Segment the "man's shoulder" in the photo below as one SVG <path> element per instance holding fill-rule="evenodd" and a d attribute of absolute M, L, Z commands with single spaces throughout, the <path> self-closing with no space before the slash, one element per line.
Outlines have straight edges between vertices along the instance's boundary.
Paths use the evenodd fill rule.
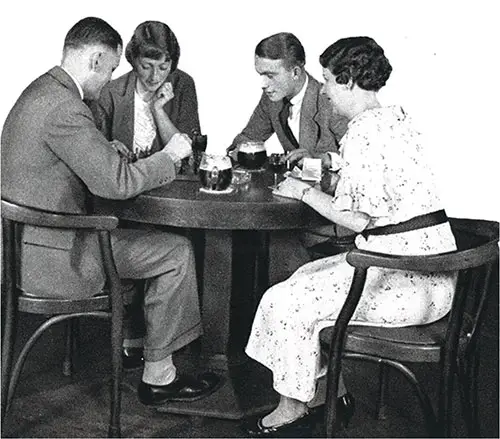
<path fill-rule="evenodd" d="M 126 92 L 129 82 L 134 79 L 135 75 L 132 70 L 112 80 L 107 84 L 103 88 L 103 92 L 108 92 L 112 94 L 118 94 L 122 95 Z"/>
<path fill-rule="evenodd" d="M 308 72 L 307 71 L 308 79 L 308 88 L 307 86 L 308 91 L 318 95 L 320 95 L 321 87 L 322 87 L 322 83 L 315 78 Z"/>

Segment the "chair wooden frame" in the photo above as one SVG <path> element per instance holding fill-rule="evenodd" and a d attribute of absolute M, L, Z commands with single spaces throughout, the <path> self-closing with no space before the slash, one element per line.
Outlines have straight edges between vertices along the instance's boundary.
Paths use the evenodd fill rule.
<path fill-rule="evenodd" d="M 120 284 L 111 248 L 110 231 L 118 227 L 118 219 L 112 216 L 57 214 L 18 205 L 6 200 L 2 199 L 1 208 L 3 235 L 3 254 L 5 289 L 5 309 L 4 330 L 2 342 L 2 421 L 10 408 L 19 377 L 26 358 L 32 347 L 45 331 L 55 324 L 64 321 L 69 322 L 70 328 L 78 317 L 84 316 L 111 319 L 112 377 L 109 430 L 108 437 L 120 437 L 121 385 L 122 364 L 121 358 L 123 306 Z M 97 295 L 89 298 L 76 300 L 48 298 L 26 294 L 18 287 L 17 282 L 19 270 L 18 239 L 23 225 L 29 225 L 59 229 L 85 230 L 98 235 L 107 287 Z M 13 351 L 16 332 L 18 311 L 51 316 L 40 325 L 24 345 L 13 367 Z"/>
<path fill-rule="evenodd" d="M 478 338 L 485 304 L 490 288 L 490 279 L 498 263 L 499 223 L 491 221 L 458 219 L 452 218 L 450 222 L 457 240 L 459 250 L 447 253 L 425 256 L 405 256 L 391 255 L 355 249 L 348 253 L 347 260 L 355 269 L 350 291 L 328 340 L 329 348 L 326 406 L 324 424 L 326 437 L 334 437 L 337 423 L 336 400 L 342 359 L 362 360 L 381 364 L 381 378 L 379 390 L 379 415 L 383 408 L 383 397 L 387 366 L 398 369 L 414 387 L 422 407 L 427 429 L 431 436 L 449 437 L 451 426 L 451 409 L 454 375 L 458 375 L 461 387 L 461 399 L 464 416 L 470 437 L 478 437 L 479 431 L 477 400 Z M 390 335 L 396 328 L 348 327 L 362 294 L 369 267 L 376 267 L 424 272 L 458 271 L 459 276 L 451 310 L 449 314 L 438 322 L 417 328 L 432 335 L 433 342 L 416 344 L 409 343 L 395 343 Z M 440 364 L 440 381 L 436 415 L 428 396 L 413 373 L 403 362 L 434 362 Z M 473 312 L 468 319 L 463 317 L 472 300 Z M 462 242 L 473 239 L 475 244 L 462 249 Z M 369 338 L 374 329 L 377 335 Z"/>

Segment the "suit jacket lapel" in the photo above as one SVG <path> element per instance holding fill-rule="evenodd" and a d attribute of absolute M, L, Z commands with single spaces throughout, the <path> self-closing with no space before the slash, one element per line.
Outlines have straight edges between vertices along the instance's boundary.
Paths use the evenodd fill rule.
<path fill-rule="evenodd" d="M 319 111 L 318 102 L 318 97 L 320 89 L 320 84 L 312 77 L 308 73 L 309 82 L 303 99 L 300 118 L 299 135 L 299 143 L 301 148 L 305 147 L 307 149 L 315 148 L 318 138 L 318 124 L 316 119 Z"/>
<path fill-rule="evenodd" d="M 134 136 L 134 107 L 136 76 L 133 71 L 129 73 L 125 86 L 116 96 L 115 117 L 114 115 L 116 125 L 113 130 L 113 132 L 121 134 L 121 138 L 117 140 L 121 141 L 126 145 L 130 145 L 132 148 Z"/>

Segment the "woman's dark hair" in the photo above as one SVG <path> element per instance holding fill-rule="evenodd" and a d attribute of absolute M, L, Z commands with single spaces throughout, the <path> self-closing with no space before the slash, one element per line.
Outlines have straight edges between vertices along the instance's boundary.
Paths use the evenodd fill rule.
<path fill-rule="evenodd" d="M 284 61 L 285 67 L 289 69 L 296 66 L 303 67 L 305 64 L 305 52 L 301 43 L 295 35 L 283 32 L 268 37 L 259 42 L 255 50 L 255 55 L 261 57 L 275 60 L 280 59 Z"/>
<path fill-rule="evenodd" d="M 361 88 L 365 90 L 376 91 L 380 90 L 386 83 L 392 71 L 392 67 L 384 54 L 384 50 L 370 37 L 351 37 L 341 39 L 328 47 L 320 56 L 320 62 L 323 67 L 328 69 L 336 78 L 336 82 L 340 84 L 347 84 L 350 79 Z"/>
<path fill-rule="evenodd" d="M 126 48 L 125 55 L 128 62 L 134 67 L 135 60 L 141 57 L 145 57 L 157 60 L 165 55 L 166 61 L 171 61 L 171 72 L 175 71 L 177 67 L 180 55 L 180 47 L 176 37 L 172 30 L 165 23 L 154 21 L 146 21 L 137 26 L 131 39 Z"/>
<path fill-rule="evenodd" d="M 64 50 L 70 49 L 74 49 L 89 45 L 104 45 L 114 50 L 117 50 L 119 46 L 122 46 L 122 39 L 118 32 L 105 21 L 99 18 L 93 17 L 87 17 L 76 23 L 68 32 L 65 38 L 64 45 Z"/>

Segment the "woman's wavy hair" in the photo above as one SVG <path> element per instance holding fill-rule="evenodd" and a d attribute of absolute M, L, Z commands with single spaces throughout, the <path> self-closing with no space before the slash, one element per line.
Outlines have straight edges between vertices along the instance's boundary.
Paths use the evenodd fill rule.
<path fill-rule="evenodd" d="M 320 56 L 320 63 L 323 67 L 328 69 L 336 78 L 336 82 L 340 84 L 346 84 L 352 79 L 353 83 L 358 85 L 361 89 L 373 91 L 378 91 L 385 85 L 392 71 L 392 67 L 386 57 L 382 48 L 370 37 L 363 36 L 361 37 L 353 37 L 340 39 L 328 47 Z"/>
<path fill-rule="evenodd" d="M 176 37 L 172 30 L 166 24 L 156 21 L 146 21 L 137 26 L 131 39 L 127 45 L 125 53 L 126 60 L 133 66 L 137 58 L 144 57 L 159 60 L 164 54 L 167 61 L 171 61 L 171 72 L 175 71 L 177 67 L 180 55 L 180 47 Z"/>

